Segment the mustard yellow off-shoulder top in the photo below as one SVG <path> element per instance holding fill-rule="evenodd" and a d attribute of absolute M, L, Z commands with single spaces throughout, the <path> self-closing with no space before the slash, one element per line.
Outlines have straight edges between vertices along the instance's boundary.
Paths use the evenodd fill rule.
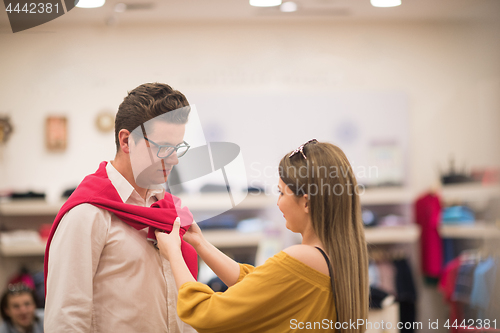
<path fill-rule="evenodd" d="M 177 311 L 180 318 L 199 332 L 206 333 L 222 333 L 227 332 L 236 333 L 259 332 L 325 332 L 334 331 L 336 316 L 335 306 L 332 295 L 330 277 L 310 267 L 282 251 L 266 261 L 263 265 L 256 267 L 249 265 L 240 264 L 240 275 L 237 283 L 224 292 L 215 292 L 206 285 L 199 282 L 188 282 L 183 284 L 179 291 L 177 307 Z"/>

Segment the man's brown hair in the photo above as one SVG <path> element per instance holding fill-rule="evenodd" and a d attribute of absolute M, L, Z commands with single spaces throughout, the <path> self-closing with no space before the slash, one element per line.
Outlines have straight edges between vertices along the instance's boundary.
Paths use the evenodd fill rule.
<path fill-rule="evenodd" d="M 115 140 L 117 151 L 119 151 L 120 147 L 118 134 L 120 130 L 125 129 L 132 133 L 137 127 L 149 120 L 166 113 L 184 107 L 189 106 L 187 99 L 182 93 L 170 87 L 169 85 L 160 83 L 147 83 L 141 85 L 129 92 L 120 105 L 115 120 Z M 169 122 L 179 124 L 186 124 L 189 115 L 190 109 L 186 108 L 184 112 L 173 112 L 172 117 L 165 119 Z"/>

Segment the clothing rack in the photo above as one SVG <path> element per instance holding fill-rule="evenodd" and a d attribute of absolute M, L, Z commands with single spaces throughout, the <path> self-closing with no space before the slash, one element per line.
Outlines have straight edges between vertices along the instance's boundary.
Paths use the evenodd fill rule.
<path fill-rule="evenodd" d="M 378 294 L 386 293 L 394 296 L 399 305 L 399 321 L 405 323 L 412 323 L 416 321 L 416 305 L 417 295 L 411 266 L 409 262 L 410 255 L 408 247 L 403 245 L 385 245 L 383 246 L 375 246 L 369 247 L 369 251 L 370 265 L 369 269 L 371 292 L 372 300 Z M 414 330 L 403 328 L 400 332 L 414 332 Z"/>
<path fill-rule="evenodd" d="M 385 261 L 391 261 L 405 259 L 409 258 L 408 250 L 400 246 L 394 245 L 393 246 L 383 247 L 378 246 L 375 248 L 369 248 L 369 259 L 376 262 Z"/>
<path fill-rule="evenodd" d="M 480 247 L 462 251 L 460 255 L 446 265 L 439 284 L 439 288 L 450 306 L 450 318 L 445 324 L 451 333 L 467 332 L 485 330 L 495 332 L 500 332 L 500 318 L 497 318 L 500 311 L 500 255 L 498 242 L 487 240 Z"/>

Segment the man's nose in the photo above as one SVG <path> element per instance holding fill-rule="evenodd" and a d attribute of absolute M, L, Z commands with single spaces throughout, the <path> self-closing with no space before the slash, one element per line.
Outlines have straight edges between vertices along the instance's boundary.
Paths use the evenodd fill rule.
<path fill-rule="evenodd" d="M 179 161 L 177 154 L 177 151 L 174 151 L 171 155 L 166 158 L 165 161 L 168 164 L 172 165 L 176 165 L 180 162 Z"/>

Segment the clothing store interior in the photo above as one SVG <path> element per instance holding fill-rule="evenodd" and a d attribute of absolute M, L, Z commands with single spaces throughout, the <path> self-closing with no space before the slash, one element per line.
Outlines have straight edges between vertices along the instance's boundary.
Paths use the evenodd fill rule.
<path fill-rule="evenodd" d="M 367 319 L 373 323 L 393 323 L 389 326 L 373 325 L 366 332 L 453 332 L 490 330 L 500 332 L 500 88 L 500 0 L 346 0 L 240 1 L 104 0 L 92 8 L 85 8 L 83 0 L 74 9 L 66 3 L 63 14 L 43 21 L 18 20 L 14 4 L 0 15 L 0 284 L 1 295 L 32 289 L 36 297 L 35 317 L 43 318 L 45 299 L 44 262 L 47 240 L 57 213 L 85 176 L 95 172 L 101 162 L 115 159 L 115 115 L 126 94 L 143 83 L 162 82 L 183 93 L 192 107 L 184 138 L 191 150 L 211 146 L 209 167 L 193 173 L 173 167 L 163 188 L 178 197 L 191 213 L 208 241 L 237 262 L 259 266 L 283 249 L 301 242 L 300 235 L 289 230 L 277 203 L 280 159 L 311 139 L 334 144 L 346 154 L 356 178 L 369 260 L 370 307 Z M 197 280 L 222 293 L 228 288 L 200 258 Z"/>

